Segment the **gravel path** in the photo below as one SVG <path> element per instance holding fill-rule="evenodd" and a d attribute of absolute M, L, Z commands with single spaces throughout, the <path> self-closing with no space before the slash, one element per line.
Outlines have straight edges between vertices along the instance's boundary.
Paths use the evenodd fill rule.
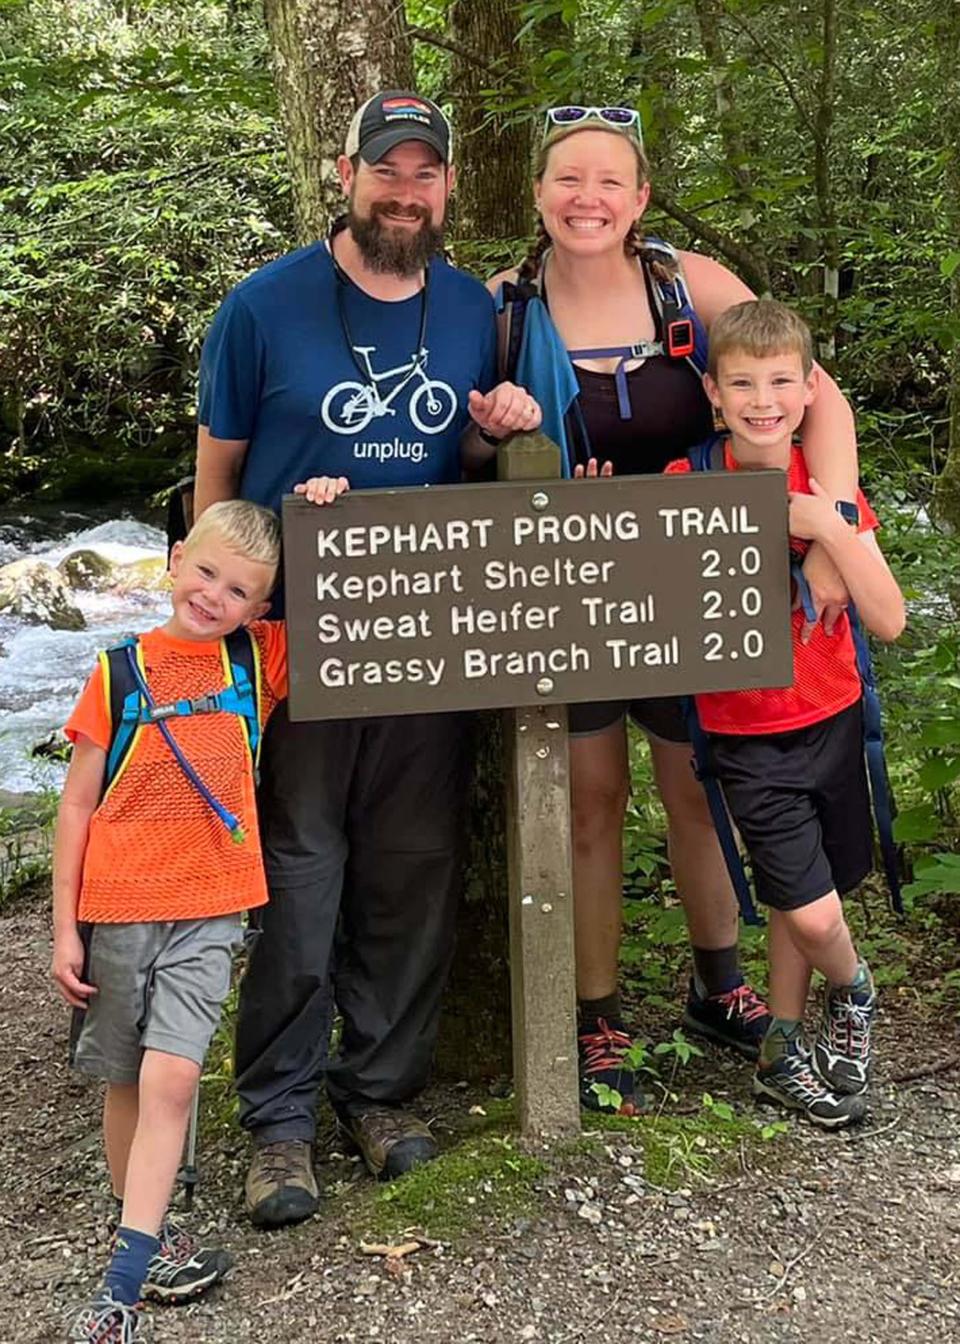
<path fill-rule="evenodd" d="M 243 1142 L 231 1129 L 207 1143 L 201 1156 L 203 1179 L 191 1225 L 220 1239 L 236 1254 L 237 1268 L 223 1289 L 193 1307 L 149 1313 L 149 1337 L 158 1343 L 241 1341 L 475 1341 L 700 1340 L 717 1344 L 855 1340 L 861 1344 L 960 1339 L 960 1032 L 936 1041 L 914 995 L 889 995 L 879 1024 L 881 1061 L 899 1040 L 899 1084 L 881 1073 L 870 1120 L 860 1131 L 828 1137 L 799 1124 L 768 1144 L 746 1143 L 707 1182 L 689 1173 L 678 1190 L 656 1189 L 645 1182 L 636 1134 L 605 1132 L 593 1141 L 545 1154 L 546 1170 L 536 1181 L 530 1206 L 391 1263 L 360 1252 L 363 1221 L 373 1206 L 371 1186 L 358 1167 L 320 1145 L 320 1180 L 332 1193 L 313 1222 L 279 1234 L 257 1234 L 244 1223 L 238 1195 L 245 1158 Z M 63 1063 L 66 1019 L 47 984 L 48 922 L 44 901 L 22 899 L 0 919 L 5 971 L 0 989 L 0 1142 L 6 1194 L 0 1215 L 0 1284 L 9 1324 L 0 1335 L 19 1344 L 60 1339 L 63 1311 L 94 1285 L 105 1254 L 106 1184 L 99 1148 L 96 1093 L 69 1075 Z M 696 1110 L 705 1087 L 752 1117 L 745 1068 L 713 1055 L 684 1071 L 679 1107 Z M 485 1097 L 459 1088 L 428 1096 L 442 1131 L 455 1130 Z"/>

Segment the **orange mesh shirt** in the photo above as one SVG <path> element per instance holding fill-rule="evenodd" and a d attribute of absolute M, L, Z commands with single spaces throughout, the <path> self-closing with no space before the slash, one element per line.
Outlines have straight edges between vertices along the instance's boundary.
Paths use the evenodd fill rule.
<path fill-rule="evenodd" d="M 695 696 L 697 711 L 704 731 L 743 735 L 763 735 L 792 731 L 834 716 L 859 700 L 862 688 L 849 621 L 845 612 L 829 637 L 818 622 L 807 645 L 800 640 L 805 617 L 802 610 L 792 612 L 793 682 L 789 687 L 711 693 Z M 810 494 L 809 475 L 801 447 L 793 444 L 787 483 L 788 491 Z M 874 530 L 879 520 L 859 490 L 860 531 Z M 693 470 L 687 458 L 669 463 L 666 473 L 681 473 Z M 741 469 L 731 455 L 728 440 L 724 446 L 726 468 L 732 471 Z"/>
<path fill-rule="evenodd" d="M 218 712 L 167 719 L 167 725 L 184 754 L 217 799 L 239 819 L 247 836 L 242 844 L 233 841 L 227 828 L 189 782 L 157 727 L 146 724 L 114 785 L 92 816 L 84 859 L 78 920 L 93 923 L 149 922 L 213 917 L 260 906 L 268 900 L 260 846 L 252 767 L 241 720 L 235 713 Z M 140 636 L 148 684 L 159 705 L 223 689 L 224 676 L 219 643 L 175 640 L 158 628 Z M 261 654 L 261 719 L 264 726 L 277 701 L 287 695 L 286 633 L 284 623 L 260 621 L 250 624 Z M 100 665 L 96 666 L 64 730 L 73 742 L 81 735 L 108 751 L 112 727 Z"/>

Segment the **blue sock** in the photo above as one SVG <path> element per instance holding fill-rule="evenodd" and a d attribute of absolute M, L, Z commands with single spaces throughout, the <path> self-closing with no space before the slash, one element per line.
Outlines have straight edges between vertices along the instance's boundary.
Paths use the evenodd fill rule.
<path fill-rule="evenodd" d="M 141 1231 L 121 1226 L 117 1228 L 112 1259 L 105 1276 L 104 1286 L 110 1290 L 115 1300 L 130 1305 L 138 1302 L 149 1263 L 159 1246 L 159 1239 Z"/>
<path fill-rule="evenodd" d="M 691 946 L 694 968 L 694 987 L 699 998 L 715 997 L 735 990 L 744 982 L 739 962 L 738 945 L 734 944 L 726 949 L 705 949 Z"/>

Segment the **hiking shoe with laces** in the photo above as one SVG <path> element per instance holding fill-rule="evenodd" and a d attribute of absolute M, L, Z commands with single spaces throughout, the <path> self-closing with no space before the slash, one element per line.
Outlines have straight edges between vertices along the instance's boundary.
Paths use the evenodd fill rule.
<path fill-rule="evenodd" d="M 767 1006 L 751 987 L 744 983 L 723 994 L 700 997 L 691 978 L 683 1020 L 684 1025 L 693 1033 L 730 1048 L 751 1059 L 759 1058 L 760 1047 L 771 1021 Z"/>
<path fill-rule="evenodd" d="M 142 1288 L 142 1298 L 174 1305 L 200 1295 L 224 1277 L 233 1265 L 232 1257 L 225 1250 L 203 1247 L 189 1234 L 169 1218 L 164 1221 L 159 1233 L 160 1247 L 150 1261 Z"/>
<path fill-rule="evenodd" d="M 254 1225 L 265 1228 L 278 1227 L 302 1221 L 312 1215 L 318 1207 L 319 1195 L 313 1171 L 311 1143 L 298 1140 L 286 1140 L 256 1146 L 245 1184 L 245 1205 Z"/>
<path fill-rule="evenodd" d="M 872 1020 L 875 1013 L 876 998 L 871 981 L 868 987 L 862 990 L 849 988 L 827 989 L 824 999 L 824 1015 L 814 1046 L 814 1064 L 822 1079 L 837 1093 L 854 1096 L 865 1092 L 869 1081 L 871 1050 L 870 1040 Z"/>
<path fill-rule="evenodd" d="M 603 1101 L 595 1089 L 595 1085 L 608 1088 L 620 1094 L 621 1102 L 615 1113 L 623 1115 L 636 1115 L 643 1104 L 637 1093 L 636 1075 L 625 1059 L 633 1043 L 620 1019 L 606 1019 L 601 1017 L 578 1031 L 578 1057 L 581 1107 L 595 1111 L 609 1111 L 615 1108 Z"/>
<path fill-rule="evenodd" d="M 380 1181 L 390 1181 L 438 1156 L 438 1147 L 428 1126 L 416 1116 L 399 1107 L 372 1105 L 362 1112 L 339 1114 L 338 1121 L 341 1132 L 358 1150 L 370 1172 Z"/>
<path fill-rule="evenodd" d="M 753 1081 L 753 1094 L 759 1099 L 772 1101 L 788 1109 L 802 1113 L 815 1125 L 828 1129 L 838 1129 L 861 1121 L 866 1113 L 866 1103 L 862 1097 L 838 1094 L 830 1089 L 814 1070 L 810 1052 L 799 1042 L 787 1052 L 770 1062 L 758 1065 Z"/>
<path fill-rule="evenodd" d="M 129 1305 L 115 1301 L 109 1289 L 104 1288 L 91 1301 L 84 1305 L 72 1320 L 66 1338 L 67 1344 L 133 1344 L 144 1339 L 139 1330 L 139 1310 L 137 1305 Z"/>

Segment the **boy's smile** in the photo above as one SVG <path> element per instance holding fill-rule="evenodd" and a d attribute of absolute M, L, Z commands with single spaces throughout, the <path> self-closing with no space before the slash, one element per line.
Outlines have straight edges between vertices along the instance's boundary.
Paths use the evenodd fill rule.
<path fill-rule="evenodd" d="M 273 581 L 273 567 L 239 555 L 213 536 L 208 536 L 189 548 L 178 542 L 171 553 L 170 572 L 173 582 L 172 598 L 173 614 L 164 628 L 171 637 L 192 641 L 215 641 L 267 611 L 270 604 L 265 600 Z"/>
<path fill-rule="evenodd" d="M 790 444 L 816 391 L 816 372 L 805 375 L 800 354 L 794 351 L 757 357 L 740 350 L 719 357 L 716 380 L 705 374 L 704 385 L 712 404 L 720 410 L 732 437 L 734 454 L 740 460 L 748 460 L 754 465 L 785 466 L 789 460 Z"/>

